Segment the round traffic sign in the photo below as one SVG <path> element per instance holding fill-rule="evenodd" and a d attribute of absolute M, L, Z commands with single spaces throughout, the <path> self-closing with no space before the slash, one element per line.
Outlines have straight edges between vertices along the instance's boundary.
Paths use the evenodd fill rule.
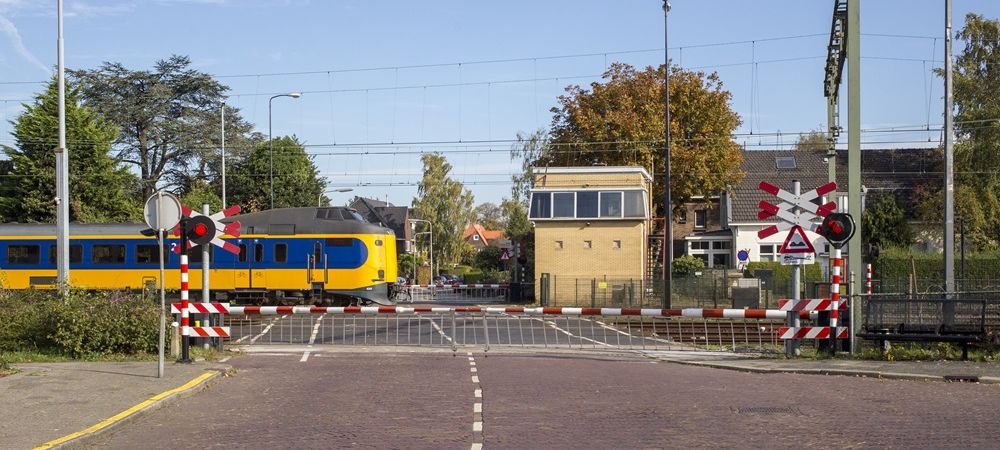
<path fill-rule="evenodd" d="M 180 221 L 182 217 L 182 210 L 181 203 L 176 196 L 168 192 L 162 191 L 158 191 L 151 196 L 145 203 L 144 216 L 146 223 L 150 228 L 158 230 L 166 230 L 174 228 Z"/>

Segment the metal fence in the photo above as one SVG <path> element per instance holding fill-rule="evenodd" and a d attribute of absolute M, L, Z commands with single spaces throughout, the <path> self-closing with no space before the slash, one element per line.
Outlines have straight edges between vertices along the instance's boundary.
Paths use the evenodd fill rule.
<path fill-rule="evenodd" d="M 605 307 L 657 307 L 663 304 L 664 281 L 660 279 L 619 279 L 603 277 L 599 278 L 584 278 L 562 277 L 551 275 L 543 278 L 539 285 L 538 301 L 541 306 Z M 672 307 L 732 307 L 731 288 L 735 279 L 741 276 L 737 271 L 705 270 L 697 276 L 679 277 L 672 279 Z"/>
<path fill-rule="evenodd" d="M 225 325 L 230 327 L 231 336 L 225 344 L 231 348 L 265 345 L 295 345 L 408 346 L 466 348 L 533 348 L 609 350 L 679 350 L 716 349 L 777 352 L 781 343 L 776 337 L 776 331 L 783 321 L 768 319 L 703 320 L 680 318 L 659 318 L 638 316 L 614 317 L 571 315 L 541 315 L 494 313 L 452 313 L 375 314 L 295 314 L 226 316 Z"/>

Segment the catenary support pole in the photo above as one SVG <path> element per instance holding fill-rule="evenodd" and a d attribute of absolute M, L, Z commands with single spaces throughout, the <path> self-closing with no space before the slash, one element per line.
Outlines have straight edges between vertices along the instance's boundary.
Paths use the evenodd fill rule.
<path fill-rule="evenodd" d="M 225 136 L 226 136 L 225 129 L 225 112 L 226 104 L 224 98 L 221 107 L 220 119 L 221 123 L 221 165 L 222 191 L 221 195 L 222 205 L 223 210 L 227 207 L 226 184 L 226 159 Z"/>
<path fill-rule="evenodd" d="M 949 294 L 955 291 L 954 250 L 954 185 L 953 112 L 952 23 L 952 0 L 945 0 L 945 31 L 944 80 L 945 86 L 944 119 L 944 215 L 944 230 L 943 255 L 944 261 L 945 291 Z"/>
<path fill-rule="evenodd" d="M 61 292 L 66 293 L 70 284 L 69 251 L 69 205 L 70 201 L 69 190 L 69 160 L 66 140 L 65 103 L 64 47 L 63 28 L 63 0 L 58 0 L 57 36 L 58 134 L 58 146 L 55 151 L 56 169 L 56 240 L 57 282 Z"/>
<path fill-rule="evenodd" d="M 861 33 L 860 14 L 860 0 L 849 0 L 848 5 L 847 36 L 848 108 L 848 211 L 856 220 L 860 220 L 862 211 L 861 190 L 861 104 L 860 37 Z M 855 275 L 862 273 L 862 260 L 861 243 L 864 239 L 862 228 L 854 238 L 849 241 L 847 255 L 847 272 Z M 861 308 L 852 308 L 849 322 L 853 325 L 862 322 Z M 863 291 L 860 285 L 853 285 L 849 292 L 858 293 Z M 860 276 L 849 279 L 852 284 L 860 282 Z"/>
<path fill-rule="evenodd" d="M 672 260 L 673 252 L 672 231 L 671 184 L 670 131 L 669 84 L 670 67 L 668 45 L 668 14 L 671 7 L 669 1 L 664 0 L 663 4 L 664 16 L 664 84 L 665 130 L 664 134 L 665 144 L 664 154 L 665 158 L 664 193 L 664 218 L 663 259 L 664 298 L 662 304 L 663 308 L 671 308 L 672 300 Z"/>

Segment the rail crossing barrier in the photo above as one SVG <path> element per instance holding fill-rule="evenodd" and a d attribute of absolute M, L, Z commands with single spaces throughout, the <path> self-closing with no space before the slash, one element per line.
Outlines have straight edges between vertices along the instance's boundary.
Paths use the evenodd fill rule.
<path fill-rule="evenodd" d="M 226 342 L 231 346 L 251 346 L 256 344 L 444 346 L 456 349 L 461 346 L 558 348 L 676 350 L 695 349 L 705 345 L 764 350 L 777 348 L 781 335 L 780 328 L 787 313 L 781 310 L 693 308 L 678 309 L 487 306 L 387 306 L 353 307 L 291 306 L 237 306 L 221 303 L 191 303 L 192 312 L 221 314 L 226 329 L 230 331 Z M 191 336 L 216 336 L 202 326 Z M 816 319 L 816 312 L 800 311 L 800 317 L 805 320 Z M 180 313 L 180 303 L 170 306 L 174 314 Z"/>
<path fill-rule="evenodd" d="M 407 303 L 467 303 L 471 302 L 480 303 L 501 303 L 506 302 L 510 284 L 438 284 L 417 284 L 401 285 L 399 293 L 396 298 L 396 302 Z"/>

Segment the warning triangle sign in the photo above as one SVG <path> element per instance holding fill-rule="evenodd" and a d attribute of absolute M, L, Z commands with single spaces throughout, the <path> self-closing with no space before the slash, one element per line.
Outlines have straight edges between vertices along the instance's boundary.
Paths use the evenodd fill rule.
<path fill-rule="evenodd" d="M 810 241 L 806 236 L 802 226 L 796 225 L 792 227 L 778 253 L 786 254 L 793 253 L 815 253 L 815 249 Z"/>
<path fill-rule="evenodd" d="M 505 261 L 510 259 L 509 249 L 503 248 L 500 256 L 500 260 Z"/>

